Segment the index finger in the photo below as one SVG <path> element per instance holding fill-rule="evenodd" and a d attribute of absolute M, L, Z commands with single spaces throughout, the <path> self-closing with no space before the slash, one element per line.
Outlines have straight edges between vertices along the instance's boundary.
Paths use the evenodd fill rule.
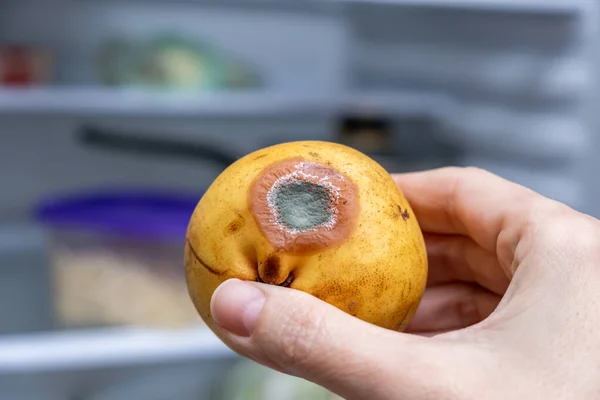
<path fill-rule="evenodd" d="M 392 175 L 412 207 L 421 227 L 425 232 L 467 235 L 488 251 L 497 253 L 499 236 L 503 233 L 503 239 L 516 246 L 527 229 L 534 203 L 548 199 L 524 187 L 483 170 L 472 168 L 447 167 L 430 171 Z"/>

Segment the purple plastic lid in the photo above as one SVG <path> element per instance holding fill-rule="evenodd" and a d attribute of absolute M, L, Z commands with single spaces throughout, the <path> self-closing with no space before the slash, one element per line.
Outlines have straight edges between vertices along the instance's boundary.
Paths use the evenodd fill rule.
<path fill-rule="evenodd" d="M 107 190 L 95 192 L 47 199 L 40 203 L 35 211 L 36 217 L 41 223 L 51 228 L 71 228 L 143 239 L 176 240 L 184 240 L 189 220 L 202 194 L 184 194 L 168 193 L 163 191 L 143 190 Z"/>

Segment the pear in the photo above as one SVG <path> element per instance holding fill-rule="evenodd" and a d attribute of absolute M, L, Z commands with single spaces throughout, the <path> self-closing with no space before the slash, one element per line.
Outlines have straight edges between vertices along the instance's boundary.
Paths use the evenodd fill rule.
<path fill-rule="evenodd" d="M 238 160 L 221 173 L 201 198 L 189 222 L 185 247 L 185 265 L 188 290 L 197 311 L 207 325 L 217 333 L 210 311 L 210 300 L 215 289 L 227 279 L 234 278 L 285 287 L 306 292 L 357 318 L 384 328 L 400 331 L 404 330 L 417 308 L 425 289 L 428 267 L 424 238 L 418 222 L 407 200 L 390 175 L 376 162 L 365 154 L 341 144 L 317 141 L 301 141 L 279 144 L 256 151 Z"/>

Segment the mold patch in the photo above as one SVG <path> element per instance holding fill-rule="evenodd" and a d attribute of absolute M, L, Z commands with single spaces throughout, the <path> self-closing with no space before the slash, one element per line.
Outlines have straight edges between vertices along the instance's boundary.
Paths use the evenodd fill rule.
<path fill-rule="evenodd" d="M 276 213 L 279 223 L 294 231 L 303 232 L 325 224 L 332 225 L 335 221 L 335 214 L 331 206 L 331 201 L 329 192 L 327 188 L 317 184 L 298 180 L 287 183 L 271 190 L 269 194 L 269 203 Z"/>
<path fill-rule="evenodd" d="M 249 197 L 250 207 L 257 222 L 265 237 L 276 249 L 294 253 L 303 253 L 322 249 L 343 242 L 350 234 L 357 222 L 359 210 L 358 188 L 354 182 L 338 171 L 328 166 L 298 158 L 290 158 L 270 165 L 256 179 L 250 189 Z"/>

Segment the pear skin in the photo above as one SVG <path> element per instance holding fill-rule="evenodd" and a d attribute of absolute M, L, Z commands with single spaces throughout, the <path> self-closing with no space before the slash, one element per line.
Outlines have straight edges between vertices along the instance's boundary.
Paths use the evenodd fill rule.
<path fill-rule="evenodd" d="M 359 151 L 340 144 L 315 141 L 301 141 L 280 144 L 256 151 L 238 160 L 219 175 L 200 200 L 189 222 L 185 246 L 185 269 L 190 296 L 198 312 L 208 327 L 218 334 L 210 312 L 210 298 L 219 285 L 230 278 L 268 283 L 304 291 L 360 319 L 384 328 L 399 331 L 404 330 L 416 310 L 425 289 L 428 267 L 424 238 L 417 220 L 405 197 L 388 172 L 372 159 Z"/>

